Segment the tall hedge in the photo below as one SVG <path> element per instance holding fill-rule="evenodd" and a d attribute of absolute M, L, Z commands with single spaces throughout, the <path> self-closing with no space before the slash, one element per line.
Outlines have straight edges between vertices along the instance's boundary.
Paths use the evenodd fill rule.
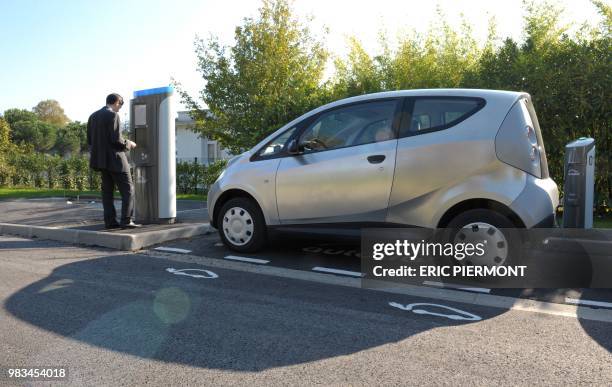
<path fill-rule="evenodd" d="M 213 184 L 227 164 L 226 160 L 219 160 L 207 166 L 192 162 L 181 162 L 177 163 L 176 173 L 177 185 L 177 192 L 185 194 L 201 194 L 206 193 L 209 187 Z"/>
<path fill-rule="evenodd" d="M 366 93 L 389 90 L 423 88 L 454 88 L 458 87 L 526 91 L 532 96 L 543 133 L 551 175 L 561 189 L 563 184 L 564 147 L 569 142 L 583 136 L 594 137 L 596 142 L 596 206 L 609 206 L 612 198 L 612 60 L 611 7 L 602 2 L 593 0 L 593 5 L 599 9 L 602 19 L 600 26 L 583 26 L 573 33 L 560 23 L 561 9 L 545 2 L 541 3 L 525 2 L 526 12 L 524 38 L 521 42 L 508 38 L 500 42 L 495 31 L 495 23 L 490 23 L 488 40 L 481 46 L 476 45 L 467 22 L 460 31 L 453 30 L 445 21 L 444 15 L 439 14 L 438 23 L 425 35 L 409 34 L 399 38 L 396 46 L 392 47 L 385 36 L 381 39 L 380 54 L 373 56 L 369 55 L 355 38 L 349 41 L 350 52 L 347 58 L 336 61 L 337 73 L 331 84 L 331 99 Z"/>
<path fill-rule="evenodd" d="M 74 190 L 100 190 L 100 178 L 99 173 L 90 170 L 88 157 L 79 155 L 64 159 L 59 156 L 33 152 L 19 152 L 15 151 L 7 155 L 1 155 L 6 162 L 0 169 L 0 186 L 12 186 L 38 188 L 47 188 L 51 189 L 60 188 Z"/>
<path fill-rule="evenodd" d="M 76 190 L 89 190 L 96 191 L 100 190 L 101 184 L 100 173 L 90 170 L 88 157 L 81 155 L 64 158 L 59 156 L 33 152 L 14 152 L 7 155 L 0 154 L 0 161 L 5 160 L 0 169 L 0 186 L 8 186 Z M 226 160 L 220 160 L 207 166 L 195 163 L 181 162 L 177 163 L 177 192 L 188 194 L 205 194 L 208 189 L 218 177 L 226 164 Z"/>

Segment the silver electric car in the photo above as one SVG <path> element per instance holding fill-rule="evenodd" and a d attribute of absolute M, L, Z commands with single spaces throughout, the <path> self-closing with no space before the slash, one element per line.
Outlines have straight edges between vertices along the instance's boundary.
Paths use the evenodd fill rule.
<path fill-rule="evenodd" d="M 248 151 L 232 159 L 208 192 L 208 207 L 212 226 L 217 228 L 224 243 L 237 252 L 253 252 L 264 246 L 269 229 L 331 233 L 368 227 L 402 226 L 463 228 L 468 225 L 475 232 L 491 234 L 497 232 L 497 239 L 506 240 L 502 231 L 515 228 L 552 227 L 558 200 L 558 187 L 550 177 L 540 128 L 529 93 L 468 89 L 424 89 L 377 93 L 344 99 L 319 107 L 286 124 Z M 504 263 L 497 256 L 495 264 Z"/>

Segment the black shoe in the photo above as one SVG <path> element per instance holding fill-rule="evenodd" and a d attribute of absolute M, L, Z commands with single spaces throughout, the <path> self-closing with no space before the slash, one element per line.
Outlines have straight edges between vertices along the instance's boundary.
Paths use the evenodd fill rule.
<path fill-rule="evenodd" d="M 128 222 L 130 223 L 121 224 L 121 228 L 124 229 L 130 229 L 139 228 L 143 226 L 141 224 L 137 224 L 132 221 Z"/>
<path fill-rule="evenodd" d="M 117 229 L 121 227 L 121 225 L 117 223 L 113 223 L 115 224 L 105 225 L 105 229 Z"/>

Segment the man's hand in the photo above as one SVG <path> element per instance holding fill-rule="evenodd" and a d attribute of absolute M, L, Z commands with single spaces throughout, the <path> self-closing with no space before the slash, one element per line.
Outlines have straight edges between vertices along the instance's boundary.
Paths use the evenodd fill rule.
<path fill-rule="evenodd" d="M 127 140 L 126 146 L 127 144 L 127 149 L 130 150 L 136 148 L 137 144 L 134 142 L 130 140 Z"/>

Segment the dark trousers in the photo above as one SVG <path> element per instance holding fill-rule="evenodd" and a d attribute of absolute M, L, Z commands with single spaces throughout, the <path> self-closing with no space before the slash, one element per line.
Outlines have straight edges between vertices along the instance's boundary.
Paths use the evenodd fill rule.
<path fill-rule="evenodd" d="M 130 172 L 113 172 L 105 170 L 101 170 L 102 190 L 102 199 L 104 211 L 104 221 L 106 226 L 112 225 L 117 223 L 113 196 L 115 185 L 121 194 L 122 201 L 121 218 L 121 224 L 127 224 L 134 218 L 134 186 Z"/>

